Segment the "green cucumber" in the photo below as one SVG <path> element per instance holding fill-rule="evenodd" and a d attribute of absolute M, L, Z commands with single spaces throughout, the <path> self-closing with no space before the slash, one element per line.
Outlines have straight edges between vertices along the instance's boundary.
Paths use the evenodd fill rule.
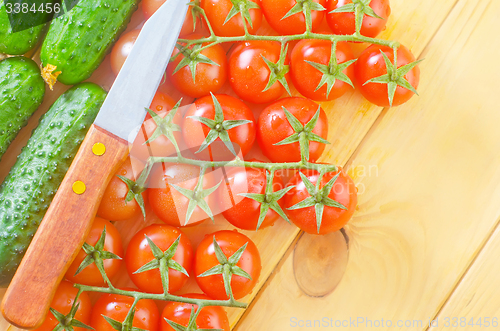
<path fill-rule="evenodd" d="M 8 11 L 4 0 L 0 0 L 0 53 L 12 55 L 20 55 L 24 54 L 35 47 L 42 37 L 46 24 L 38 24 L 38 22 L 47 22 L 53 14 L 46 11 L 29 11 L 23 15 L 23 24 L 28 24 L 28 21 L 34 21 L 31 27 L 22 31 L 14 32 L 11 25 L 7 11 Z M 23 1 L 19 1 L 19 5 L 23 5 Z M 52 1 L 44 1 L 50 4 Z M 39 7 L 37 4 L 36 6 L 37 10 Z M 11 11 L 12 7 L 8 10 Z"/>
<path fill-rule="evenodd" d="M 0 160 L 6 150 L 18 133 L 27 123 L 29 119 L 43 101 L 45 90 L 45 84 L 41 76 L 40 71 L 36 63 L 30 59 L 21 56 L 8 58 L 0 61 Z"/>
<path fill-rule="evenodd" d="M 40 121 L 39 125 L 34 131 L 27 144 L 23 149 L 17 161 L 0 187 L 0 286 L 8 285 L 20 262 L 55 194 L 89 128 L 93 122 L 106 96 L 106 92 L 100 86 L 90 83 L 83 83 L 72 88 L 59 97 Z"/>
<path fill-rule="evenodd" d="M 102 61 L 119 35 L 126 27 L 132 14 L 137 8 L 138 0 L 81 0 L 67 13 L 52 20 L 48 32 L 42 45 L 40 57 L 44 68 L 44 77 L 50 87 L 57 80 L 68 85 L 76 84 L 90 77 Z"/>

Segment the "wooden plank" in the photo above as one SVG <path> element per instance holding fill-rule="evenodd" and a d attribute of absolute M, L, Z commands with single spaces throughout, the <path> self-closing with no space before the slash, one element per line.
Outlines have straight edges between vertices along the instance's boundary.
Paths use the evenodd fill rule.
<path fill-rule="evenodd" d="M 294 254 L 289 254 L 238 325 L 238 330 L 291 330 L 300 321 L 330 319 L 341 321 L 360 318 L 378 321 L 379 327 L 368 324 L 348 325 L 344 329 L 390 329 L 380 325 L 381 319 L 388 320 L 395 326 L 398 320 L 409 324 L 396 329 L 405 330 L 424 330 L 429 318 L 433 318 L 477 253 L 483 242 L 495 226 L 500 215 L 500 156 L 500 133 L 497 124 L 500 119 L 496 98 L 500 65 L 494 65 L 500 47 L 487 42 L 488 31 L 498 31 L 500 24 L 498 20 L 499 3 L 494 1 L 459 1 L 444 25 L 421 56 L 427 59 L 422 65 L 421 97 L 412 99 L 407 105 L 387 110 L 356 154 L 349 163 L 356 182 L 364 185 L 365 190 L 359 197 L 359 210 L 347 228 L 350 241 L 350 258 L 343 280 L 333 293 L 323 298 L 312 298 L 302 294 L 294 279 L 292 258 Z M 372 166 L 378 171 L 362 172 Z"/>

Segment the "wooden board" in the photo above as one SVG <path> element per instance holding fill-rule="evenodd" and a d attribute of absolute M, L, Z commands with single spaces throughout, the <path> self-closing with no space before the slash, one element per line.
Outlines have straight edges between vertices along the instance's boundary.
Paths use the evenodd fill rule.
<path fill-rule="evenodd" d="M 452 71 L 469 35 L 474 31 L 489 2 L 485 0 L 477 2 L 452 0 L 432 1 L 391 0 L 392 14 L 382 38 L 399 40 L 419 56 L 427 45 L 424 55 L 427 59 L 422 68 L 421 98 L 415 98 L 406 106 L 384 111 L 367 103 L 357 92 L 347 95 L 335 102 L 322 105 L 328 114 L 330 123 L 329 139 L 332 143 L 326 150 L 324 160 L 343 165 L 351 158 L 349 173 L 355 176 L 360 192 L 360 208 L 348 231 L 351 241 L 351 254 L 347 272 L 338 289 L 326 298 L 312 299 L 302 294 L 295 283 L 292 268 L 292 246 L 299 232 L 295 227 L 281 223 L 257 233 L 245 232 L 255 241 L 261 252 L 264 266 L 258 288 L 244 300 L 255 301 L 236 328 L 243 330 L 289 330 L 291 316 L 343 318 L 358 316 L 377 318 L 413 318 L 417 316 L 433 317 L 446 299 L 489 234 L 499 215 L 498 208 L 484 209 L 498 196 L 495 178 L 499 160 L 488 156 L 495 155 L 495 140 L 500 141 L 493 129 L 498 119 L 492 110 L 494 78 L 499 71 L 485 70 L 484 66 L 493 61 L 490 57 L 482 59 L 476 81 L 490 80 L 490 90 L 483 92 L 473 90 L 473 94 L 489 93 L 491 103 L 472 103 L 463 80 L 473 74 L 468 70 Z M 4 176 L 36 122 L 32 120 L 0 163 L 0 179 Z M 215 224 L 205 223 L 200 228 L 186 230 L 195 244 L 208 232 L 230 227 L 219 217 Z M 144 223 L 133 220 L 118 225 L 126 243 Z M 109 86 L 113 78 L 106 61 L 90 80 Z M 65 88 L 59 83 L 59 90 L 49 94 L 37 115 L 41 114 Z M 230 310 L 231 325 L 235 325 L 243 315 L 243 310 Z M 474 166 L 478 160 L 484 162 L 477 187 L 473 185 L 477 175 Z M 490 147 L 476 149 L 467 139 L 478 145 L 485 139 Z M 122 285 L 129 282 L 124 272 L 117 282 Z M 474 113 L 483 114 L 484 120 L 475 118 Z M 474 130 L 468 130 L 469 123 L 475 123 Z M 7 328 L 5 322 L 0 321 L 0 329 Z M 352 157 L 362 140 L 362 148 Z M 467 191 L 474 192 L 471 201 Z M 450 83 L 443 80 L 450 74 Z M 195 288 L 192 283 L 186 291 Z"/>
<path fill-rule="evenodd" d="M 341 321 L 360 318 L 378 321 L 379 325 L 361 324 L 357 327 L 364 330 L 391 329 L 380 325 L 381 319 L 412 324 L 397 328 L 403 330 L 426 330 L 429 317 L 433 318 L 455 287 L 496 225 L 500 212 L 498 201 L 500 197 L 500 133 L 497 124 L 500 119 L 496 99 L 500 66 L 495 65 L 499 45 L 484 44 L 487 31 L 499 31 L 499 3 L 494 1 L 459 1 L 439 31 L 421 55 L 427 59 L 422 65 L 421 97 L 412 99 L 407 105 L 385 111 L 349 163 L 356 182 L 364 184 L 365 192 L 359 196 L 359 210 L 347 228 L 350 244 L 350 259 L 343 280 L 333 293 L 323 298 L 306 297 L 297 286 L 293 274 L 292 253 L 287 255 L 238 325 L 237 330 L 254 330 L 259 329 L 292 330 L 301 321 L 329 319 Z M 470 301 L 458 294 L 452 312 Z M 375 166 L 377 171 L 361 174 L 357 169 Z M 490 316 L 499 308 L 490 301 L 482 305 L 490 305 Z M 467 282 L 469 299 L 475 289 Z M 483 281 L 494 277 L 495 273 L 488 273 L 490 278 L 480 277 Z M 344 329 L 356 329 L 351 323 Z M 450 313 L 446 307 L 441 314 Z"/>

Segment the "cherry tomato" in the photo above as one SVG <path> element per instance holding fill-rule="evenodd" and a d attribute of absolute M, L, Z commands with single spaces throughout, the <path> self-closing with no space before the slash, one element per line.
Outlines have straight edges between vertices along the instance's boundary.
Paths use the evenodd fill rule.
<path fill-rule="evenodd" d="M 166 157 L 176 155 L 176 150 L 174 144 L 163 134 L 155 137 L 155 134 L 158 128 L 157 119 L 153 119 L 148 113 L 134 142 L 130 150 L 131 155 L 132 155 L 145 163 L 150 156 L 159 157 Z M 151 104 L 150 109 L 154 111 L 161 119 L 165 118 L 175 104 L 172 104 L 172 99 L 166 95 L 160 92 L 157 92 Z M 177 110 L 177 111 L 172 120 L 173 125 L 174 124 L 180 125 L 182 121 L 182 107 Z M 180 144 L 182 135 L 181 135 L 180 131 L 174 131 L 173 134 L 177 143 Z"/>
<path fill-rule="evenodd" d="M 290 190 L 284 199 L 287 214 L 292 222 L 303 231 L 311 234 L 326 234 L 341 229 L 351 218 L 355 210 L 357 203 L 357 190 L 355 185 L 351 178 L 341 169 L 336 172 L 327 173 L 321 178 L 320 185 L 320 189 L 324 187 L 334 176 L 340 173 L 327 197 L 336 201 L 348 209 L 343 209 L 335 207 L 324 206 L 323 214 L 319 233 L 317 227 L 315 206 L 290 210 L 289 208 L 311 196 L 298 172 L 287 184 L 296 186 Z M 316 185 L 319 178 L 319 172 L 311 170 L 307 171 L 302 171 L 313 185 Z"/>
<path fill-rule="evenodd" d="M 342 7 L 353 2 L 352 0 L 330 0 L 327 4 L 326 19 L 329 26 L 334 34 L 347 35 L 355 34 L 355 16 L 353 12 L 335 13 L 331 13 L 332 11 Z M 389 0 L 371 0 L 369 3 L 369 7 L 379 16 L 384 19 L 381 19 L 364 14 L 360 33 L 365 36 L 375 38 L 379 33 L 385 29 L 386 23 L 391 11 L 389 3 Z"/>
<path fill-rule="evenodd" d="M 164 114 L 165 112 L 170 110 L 175 106 L 176 102 L 169 96 L 161 92 L 157 91 L 155 94 L 153 99 L 150 105 L 150 109 L 156 113 L 159 114 Z M 150 118 L 151 118 L 150 113 L 146 114 L 146 120 Z"/>
<path fill-rule="evenodd" d="M 323 73 L 306 61 L 314 62 L 324 66 L 328 66 L 331 58 L 331 42 L 324 40 L 301 40 L 294 48 L 291 55 L 291 74 L 294 85 L 301 94 L 308 98 L 319 101 L 327 101 L 336 99 L 352 89 L 351 85 L 341 80 L 337 79 L 327 97 L 327 83 L 317 90 L 317 88 L 322 80 Z M 352 60 L 353 56 L 349 46 L 345 43 L 337 43 L 336 52 L 337 63 L 340 64 Z M 341 71 L 348 76 L 352 82 L 354 73 L 353 64 Z"/>
<path fill-rule="evenodd" d="M 217 95 L 213 96 L 207 96 L 199 99 L 188 109 L 183 122 L 183 135 L 186 145 L 197 158 L 208 160 L 228 160 L 235 157 L 231 152 L 224 144 L 219 137 L 201 153 L 196 153 L 203 144 L 211 128 L 207 126 L 189 116 L 197 116 L 211 119 L 215 119 L 215 109 L 213 97 L 215 97 L 220 105 L 224 116 L 224 121 L 231 120 L 247 120 L 251 122 L 227 130 L 227 133 L 232 143 L 234 151 L 238 156 L 239 152 L 244 156 L 250 151 L 255 139 L 255 121 L 252 111 L 241 101 L 233 97 L 226 95 Z"/>
<path fill-rule="evenodd" d="M 101 295 L 92 309 L 90 325 L 92 327 L 97 331 L 113 331 L 115 330 L 105 319 L 102 315 L 106 316 L 119 322 L 123 322 L 125 319 L 133 303 L 134 298 L 115 294 L 104 294 Z M 150 331 L 155 331 L 159 330 L 160 318 L 160 314 L 158 308 L 153 300 L 147 299 L 139 300 L 135 308 L 136 309 L 132 323 L 134 327 Z M 134 289 L 125 289 L 129 291 Z"/>
<path fill-rule="evenodd" d="M 151 249 L 145 236 L 149 237 L 164 253 L 176 240 L 180 236 L 180 240 L 174 255 L 173 260 L 180 264 L 190 274 L 194 256 L 189 238 L 182 232 L 178 229 L 167 225 L 154 224 L 143 229 L 136 233 L 128 245 L 125 258 L 126 267 L 130 278 L 138 288 L 144 291 L 152 293 L 163 293 L 162 283 L 159 269 L 150 270 L 140 273 L 134 273 L 144 265 L 155 259 Z M 177 270 L 169 268 L 169 293 L 177 292 L 186 282 L 189 277 Z"/>
<path fill-rule="evenodd" d="M 117 76 L 126 59 L 130 53 L 140 32 L 140 28 L 126 33 L 121 36 L 113 47 L 110 57 L 111 63 L 111 68 L 114 74 Z"/>
<path fill-rule="evenodd" d="M 382 51 L 393 64 L 394 60 L 394 56 L 392 48 L 384 46 L 372 45 L 362 52 L 354 66 L 354 71 L 359 90 L 367 100 L 379 106 L 385 107 L 389 106 L 388 89 L 388 85 L 384 83 L 369 83 L 365 84 L 367 80 L 387 74 L 386 64 L 382 55 Z M 397 106 L 402 104 L 409 100 L 415 93 L 401 86 L 397 86 L 393 100 L 392 106 Z M 415 61 L 415 57 L 405 46 L 401 45 L 397 52 L 397 66 L 398 68 Z M 420 69 L 416 66 L 403 76 L 416 90 L 419 83 Z"/>
<path fill-rule="evenodd" d="M 243 100 L 255 103 L 266 103 L 276 100 L 283 95 L 286 91 L 281 82 L 276 81 L 269 89 L 265 90 L 270 78 L 271 70 L 264 60 L 263 57 L 269 61 L 274 63 L 278 62 L 280 56 L 281 44 L 277 42 L 269 41 L 246 41 L 238 44 L 232 53 L 229 59 L 229 79 L 231 86 L 236 94 Z M 289 80 L 289 75 L 287 72 L 284 79 Z M 288 57 L 287 55 L 284 64 L 288 65 Z"/>
<path fill-rule="evenodd" d="M 234 36 L 241 36 L 245 34 L 244 26 L 243 20 L 240 13 L 237 13 L 236 15 L 226 22 L 226 19 L 230 11 L 233 7 L 233 2 L 230 0 L 201 0 L 201 6 L 204 10 L 215 34 L 219 36 L 225 36 L 229 37 Z M 260 8 L 253 8 L 249 10 L 250 17 L 252 24 L 246 23 L 249 34 L 254 34 L 260 27 L 262 20 L 262 12 Z M 250 0 L 258 5 L 259 5 L 260 0 Z"/>
<path fill-rule="evenodd" d="M 196 327 L 199 329 L 221 329 L 225 331 L 230 331 L 229 321 L 225 311 L 222 307 L 216 306 L 207 306 L 201 310 L 196 320 Z M 165 319 L 175 322 L 184 326 L 188 325 L 190 318 L 191 310 L 193 309 L 193 305 L 196 310 L 197 305 L 177 302 L 168 302 L 163 311 L 161 317 L 161 331 L 175 331 L 167 322 Z M 181 297 L 207 300 L 211 298 L 201 294 L 186 294 Z"/>
<path fill-rule="evenodd" d="M 314 116 L 318 109 L 318 104 L 308 99 L 293 97 L 279 100 L 265 108 L 259 117 L 257 129 L 257 140 L 265 156 L 269 158 L 272 162 L 297 162 L 301 160 L 300 147 L 299 142 L 294 142 L 290 144 L 280 145 L 275 145 L 295 133 L 286 116 L 283 107 L 284 107 L 304 125 L 310 121 Z M 322 108 L 320 111 L 319 119 L 311 132 L 326 140 L 328 131 L 328 123 L 326 115 Z M 312 162 L 317 160 L 321 155 L 325 147 L 322 143 L 312 141 L 309 144 L 309 160 Z"/>
<path fill-rule="evenodd" d="M 148 19 L 157 11 L 166 0 L 143 0 L 142 3 L 142 10 L 145 18 Z M 189 34 L 194 32 L 193 29 L 194 25 L 193 24 L 193 17 L 191 11 L 191 6 L 189 6 L 183 25 L 181 29 L 180 36 L 185 36 Z"/>
<path fill-rule="evenodd" d="M 63 280 L 59 285 L 52 300 L 50 307 L 54 309 L 58 312 L 65 315 L 69 314 L 74 302 L 74 300 L 78 292 L 77 288 L 73 287 L 73 284 L 67 281 Z M 74 317 L 77 320 L 87 325 L 89 324 L 91 311 L 91 302 L 87 292 L 82 292 L 77 302 L 78 302 L 79 306 Z M 41 326 L 34 330 L 39 331 L 50 331 L 54 329 L 59 322 L 57 320 L 51 312 L 49 311 L 46 316 L 45 320 Z M 86 330 L 85 328 L 73 327 L 74 331 L 82 331 Z"/>
<path fill-rule="evenodd" d="M 232 275 L 230 283 L 233 293 L 235 299 L 239 299 L 250 293 L 256 284 L 260 275 L 261 269 L 261 259 L 257 248 L 253 242 L 246 236 L 238 232 L 229 230 L 224 230 L 207 235 L 200 243 L 197 249 L 195 259 L 195 268 L 196 280 L 201 290 L 210 297 L 215 299 L 222 300 L 228 299 L 224 286 L 223 277 L 219 274 L 203 277 L 197 277 L 204 272 L 219 264 L 215 253 L 213 241 L 214 236 L 224 255 L 228 258 L 232 256 L 237 250 L 247 243 L 247 247 L 236 265 L 248 273 L 252 277 L 250 279 L 237 275 Z"/>
<path fill-rule="evenodd" d="M 193 191 L 198 183 L 198 178 L 200 174 L 200 168 L 196 166 L 184 164 L 160 164 L 153 172 L 151 177 L 150 186 L 148 190 L 148 198 L 151 206 L 156 215 L 164 222 L 169 225 L 178 227 L 185 226 L 186 216 L 188 206 L 190 199 L 182 194 L 172 186 L 172 184 Z M 209 215 L 197 205 L 187 224 L 192 225 L 199 223 L 209 218 Z M 212 173 L 206 173 L 203 177 L 202 189 L 208 189 L 213 187 L 217 184 Z M 214 193 L 203 198 L 211 209 L 212 213 L 216 214 Z"/>
<path fill-rule="evenodd" d="M 123 250 L 122 241 L 119 233 L 115 226 L 107 220 L 97 217 L 96 217 L 93 222 L 92 226 L 86 241 L 89 245 L 94 246 L 98 241 L 105 226 L 106 228 L 106 234 L 104 246 L 104 250 L 111 252 L 123 258 Z M 98 270 L 97 266 L 93 263 L 82 270 L 79 274 L 75 276 L 75 273 L 87 254 L 81 249 L 66 273 L 65 278 L 73 282 L 93 286 L 103 286 L 106 284 Z M 103 262 L 105 271 L 109 278 L 111 278 L 119 271 L 122 261 L 118 259 L 105 259 Z"/>
<path fill-rule="evenodd" d="M 265 194 L 266 186 L 266 175 L 264 169 L 254 168 L 233 168 L 227 172 L 226 183 L 222 183 L 218 191 L 219 197 L 218 197 L 223 209 L 223 215 L 229 223 L 241 229 L 248 230 L 256 230 L 260 213 L 260 208 L 261 204 L 255 200 L 246 197 L 242 197 L 238 194 L 244 193 Z M 280 217 L 275 211 L 269 209 L 259 229 L 267 227 L 274 224 Z M 275 175 L 273 179 L 273 192 L 278 191 L 284 187 L 281 178 Z M 282 206 L 283 204 L 283 198 L 277 202 Z"/>
<path fill-rule="evenodd" d="M 306 29 L 306 21 L 303 12 L 297 13 L 288 17 L 283 19 L 284 16 L 298 3 L 308 1 L 284 0 L 261 0 L 261 8 L 266 19 L 272 28 L 281 34 L 287 35 L 304 33 Z M 319 27 L 326 11 L 311 10 L 311 15 L 312 31 L 316 31 Z M 311 0 L 326 8 L 327 0 Z"/>
<path fill-rule="evenodd" d="M 126 203 L 126 197 L 129 191 L 127 184 L 117 176 L 120 175 L 135 181 L 139 175 L 144 165 L 138 160 L 132 157 L 127 159 L 112 178 L 109 183 L 104 193 L 97 212 L 98 215 L 103 218 L 112 221 L 120 221 L 139 216 L 141 212 L 139 205 L 135 199 Z M 143 194 L 143 198 L 146 199 L 146 194 Z"/>
<path fill-rule="evenodd" d="M 220 44 L 203 49 L 200 54 L 218 64 L 216 65 L 205 63 L 197 63 L 195 71 L 195 81 L 193 81 L 192 72 L 188 64 L 174 73 L 179 63 L 186 57 L 182 53 L 171 63 L 167 66 L 167 73 L 176 89 L 180 92 L 190 97 L 197 98 L 207 95 L 211 92 L 215 93 L 223 86 L 227 78 L 227 62 L 226 53 Z M 198 39 L 203 37 L 197 34 L 193 34 L 185 38 L 188 39 Z M 172 55 L 173 56 L 179 53 L 179 49 L 175 48 Z M 200 45 L 190 47 L 193 50 L 199 48 Z M 207 42 L 201 45 L 201 47 L 206 46 Z"/>

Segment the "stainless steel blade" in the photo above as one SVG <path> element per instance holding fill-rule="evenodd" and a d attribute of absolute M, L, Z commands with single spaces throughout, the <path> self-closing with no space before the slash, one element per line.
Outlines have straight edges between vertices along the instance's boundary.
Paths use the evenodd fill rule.
<path fill-rule="evenodd" d="M 146 115 L 145 107 L 149 107 L 158 86 L 163 76 L 174 48 L 188 8 L 188 0 L 167 0 L 145 24 L 140 33 L 132 49 L 109 92 L 94 123 L 98 126 L 119 137 L 130 142 L 134 140 Z"/>

